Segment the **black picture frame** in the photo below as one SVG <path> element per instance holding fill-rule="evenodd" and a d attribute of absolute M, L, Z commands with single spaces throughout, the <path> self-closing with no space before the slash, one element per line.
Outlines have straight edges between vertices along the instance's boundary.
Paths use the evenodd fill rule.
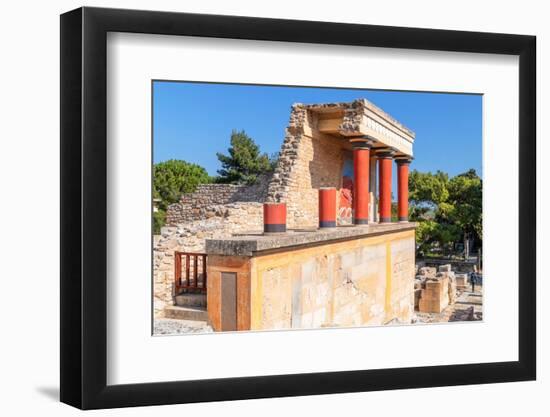
<path fill-rule="evenodd" d="M 93 8 L 84 7 L 61 15 L 61 358 L 61 401 L 81 409 L 90 409 L 337 393 L 534 380 L 536 376 L 536 60 L 536 40 L 534 36 L 302 21 L 164 12 Z M 120 32 L 345 45 L 517 55 L 519 62 L 519 361 L 506 362 L 264 376 L 107 386 L 107 304 L 106 266 L 107 254 L 107 182 L 106 40 L 108 32 Z"/>

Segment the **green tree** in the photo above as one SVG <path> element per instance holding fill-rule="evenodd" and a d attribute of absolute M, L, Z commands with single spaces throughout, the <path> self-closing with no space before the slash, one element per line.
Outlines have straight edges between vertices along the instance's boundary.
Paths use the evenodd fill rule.
<path fill-rule="evenodd" d="M 482 218 L 482 181 L 473 169 L 450 179 L 446 173 L 438 171 L 434 174 L 430 173 L 423 173 L 413 170 L 409 177 L 409 199 L 410 203 L 409 218 L 420 223 L 416 235 L 420 253 L 428 253 L 437 248 L 444 253 L 450 253 L 455 243 L 463 239 L 465 250 L 465 256 L 469 256 L 469 244 L 471 237 L 481 240 Z"/>
<path fill-rule="evenodd" d="M 469 258 L 469 243 L 472 238 L 482 239 L 482 182 L 481 178 L 477 176 L 475 170 L 469 170 L 468 172 L 458 175 L 450 180 L 448 186 L 449 193 L 448 202 L 440 208 L 442 215 L 451 223 L 456 225 L 462 230 L 464 243 L 465 257 Z"/>
<path fill-rule="evenodd" d="M 153 222 L 154 232 L 158 233 L 165 222 L 166 211 L 169 205 L 177 202 L 183 193 L 189 193 L 194 191 L 199 184 L 213 182 L 205 169 L 199 165 L 180 160 L 171 159 L 154 165 L 153 182 L 153 197 L 156 201 L 158 212 L 154 213 Z"/>
<path fill-rule="evenodd" d="M 238 131 L 232 130 L 230 141 L 231 145 L 228 149 L 229 156 L 221 153 L 217 153 L 217 157 L 222 165 L 222 169 L 218 170 L 219 177 L 215 181 L 223 183 L 246 184 L 251 184 L 255 183 L 260 175 L 272 171 L 276 162 L 277 155 L 271 158 L 265 153 L 261 153 L 258 145 L 244 131 Z"/>

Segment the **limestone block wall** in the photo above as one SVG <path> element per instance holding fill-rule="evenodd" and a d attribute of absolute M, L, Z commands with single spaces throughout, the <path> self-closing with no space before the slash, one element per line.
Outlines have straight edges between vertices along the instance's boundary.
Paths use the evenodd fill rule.
<path fill-rule="evenodd" d="M 235 233 L 241 233 L 251 231 L 258 231 L 263 230 L 262 203 L 236 203 L 210 206 L 214 215 L 208 218 L 183 222 L 173 227 L 164 227 L 154 246 L 153 255 L 153 275 L 154 291 L 153 304 L 155 318 L 163 317 L 163 311 L 166 306 L 173 305 L 174 257 L 174 251 L 203 253 L 205 248 L 205 239 L 222 238 L 228 237 Z"/>
<path fill-rule="evenodd" d="M 202 184 L 198 186 L 195 192 L 182 195 L 179 202 L 169 206 L 167 211 L 166 222 L 167 226 L 175 226 L 189 221 L 206 219 L 220 216 L 220 206 L 240 202 L 255 202 L 262 203 L 265 201 L 268 186 L 271 176 L 267 175 L 259 178 L 256 184 L 252 185 L 218 184 Z"/>
<path fill-rule="evenodd" d="M 332 241 L 312 247 L 293 248 L 280 252 L 250 257 L 226 256 L 209 256 L 208 312 L 215 330 L 219 319 L 219 307 L 216 301 L 216 290 L 219 284 L 214 278 L 224 271 L 236 273 L 240 288 L 237 292 L 238 323 L 249 323 L 250 330 L 256 330 L 378 325 L 392 323 L 410 323 L 414 312 L 414 290 L 415 262 L 414 229 L 343 241 Z M 249 285 L 248 290 L 243 289 L 243 285 Z M 246 330 L 241 325 L 238 330 Z"/>

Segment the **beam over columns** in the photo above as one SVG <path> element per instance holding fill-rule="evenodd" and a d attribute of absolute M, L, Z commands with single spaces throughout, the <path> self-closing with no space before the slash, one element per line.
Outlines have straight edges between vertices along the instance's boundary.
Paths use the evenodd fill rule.
<path fill-rule="evenodd" d="M 396 159 L 398 180 L 398 221 L 403 222 L 408 222 L 408 187 L 409 165 L 412 159 Z"/>
<path fill-rule="evenodd" d="M 379 168 L 379 205 L 380 223 L 384 223 L 391 222 L 391 203 L 392 181 L 392 160 L 395 152 L 392 150 L 385 150 L 377 153 Z"/>
<path fill-rule="evenodd" d="M 353 147 L 354 175 L 353 206 L 353 214 L 354 224 L 359 225 L 364 224 L 368 224 L 369 218 L 369 174 L 370 150 L 372 143 L 369 139 L 363 137 L 350 139 Z"/>

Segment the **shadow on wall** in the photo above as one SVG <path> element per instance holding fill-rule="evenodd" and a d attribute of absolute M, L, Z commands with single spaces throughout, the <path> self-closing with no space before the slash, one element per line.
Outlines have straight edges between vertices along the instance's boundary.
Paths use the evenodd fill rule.
<path fill-rule="evenodd" d="M 328 135 L 324 135 L 311 140 L 312 146 L 312 158 L 309 162 L 310 187 L 314 190 L 311 200 L 316 202 L 318 189 L 322 187 L 335 187 L 337 191 L 337 218 L 338 224 L 351 224 L 352 218 L 352 200 L 353 178 L 353 156 L 352 151 L 346 148 L 341 138 L 335 137 Z"/>

